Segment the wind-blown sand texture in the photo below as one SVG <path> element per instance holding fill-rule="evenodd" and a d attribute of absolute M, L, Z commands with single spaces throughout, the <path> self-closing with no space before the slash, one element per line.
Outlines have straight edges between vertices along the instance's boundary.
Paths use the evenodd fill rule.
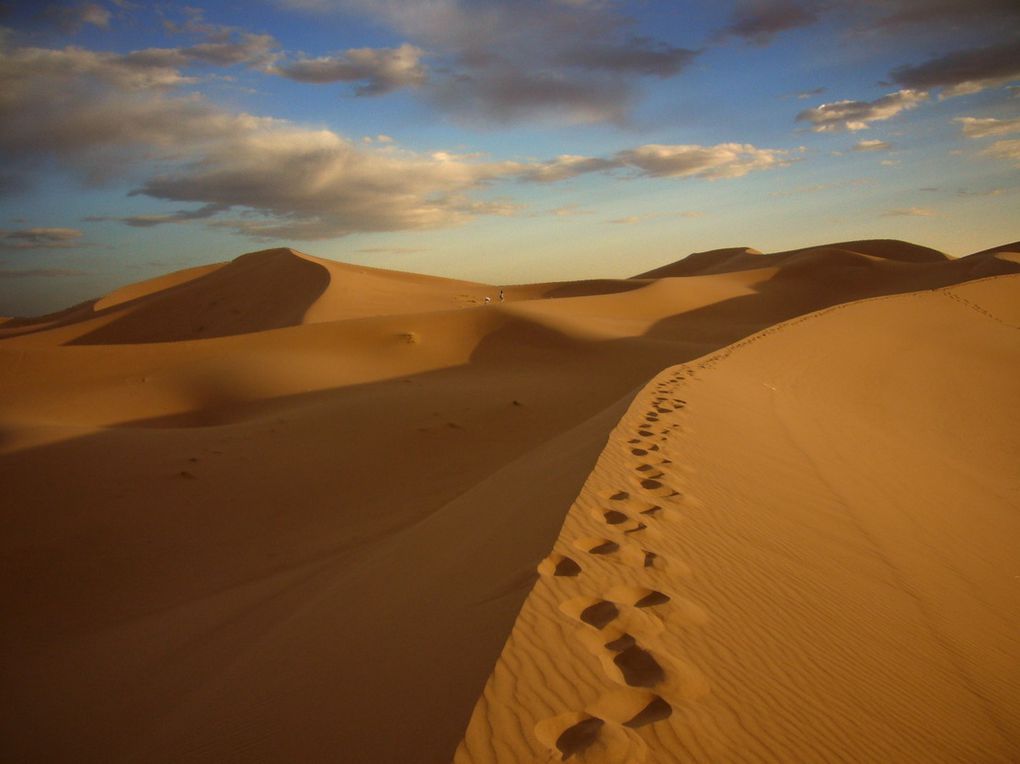
<path fill-rule="evenodd" d="M 745 249 L 702 253 L 634 279 L 506 287 L 507 303 L 482 305 L 499 287 L 331 263 L 289 250 L 271 250 L 145 282 L 43 319 L 11 319 L 0 326 L 0 484 L 4 486 L 2 683 L 9 708 L 0 725 L 0 758 L 15 761 L 649 761 L 1008 761 L 1020 758 L 1019 429 L 1020 279 L 1015 244 L 957 260 L 902 242 L 870 240 L 762 256 Z"/>

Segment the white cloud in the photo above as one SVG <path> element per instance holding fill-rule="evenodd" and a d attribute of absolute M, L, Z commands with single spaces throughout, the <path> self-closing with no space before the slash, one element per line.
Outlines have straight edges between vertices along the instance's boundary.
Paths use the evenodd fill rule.
<path fill-rule="evenodd" d="M 928 94 L 922 91 L 908 90 L 900 90 L 870 102 L 843 100 L 804 110 L 797 115 L 796 120 L 810 123 L 814 132 L 856 131 L 867 129 L 871 122 L 887 120 L 906 110 L 912 109 L 928 98 Z"/>
<path fill-rule="evenodd" d="M 1007 119 L 960 117 L 953 120 L 961 124 L 963 134 L 969 138 L 980 138 L 1010 134 L 1020 132 L 1020 118 Z"/>
<path fill-rule="evenodd" d="M 997 141 L 981 152 L 984 155 L 1006 160 L 1012 163 L 1016 166 L 1020 167 L 1020 139 L 1014 139 L 1010 140 L 1003 140 Z"/>
<path fill-rule="evenodd" d="M 613 159 L 620 165 L 638 169 L 642 175 L 653 177 L 698 177 L 711 179 L 740 177 L 754 171 L 786 166 L 792 161 L 788 151 L 758 148 L 750 144 L 725 143 L 712 146 L 688 145 L 664 145 L 652 144 L 617 153 Z"/>
<path fill-rule="evenodd" d="M 870 152 L 885 151 L 892 148 L 892 144 L 878 139 L 868 140 L 864 139 L 857 142 L 851 149 L 856 152 Z"/>

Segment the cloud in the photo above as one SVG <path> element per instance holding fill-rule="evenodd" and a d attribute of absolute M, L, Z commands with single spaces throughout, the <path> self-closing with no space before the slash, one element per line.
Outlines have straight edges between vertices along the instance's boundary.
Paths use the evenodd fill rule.
<path fill-rule="evenodd" d="M 730 22 L 719 34 L 720 38 L 735 36 L 755 45 L 765 45 L 771 42 L 776 35 L 784 31 L 813 24 L 819 19 L 815 3 L 792 0 L 740 0 L 732 14 Z"/>
<path fill-rule="evenodd" d="M 68 277 L 75 277 L 88 275 L 87 272 L 73 269 L 55 268 L 42 268 L 40 269 L 22 269 L 18 270 L 6 269 L 0 269 L 0 279 L 43 278 Z"/>
<path fill-rule="evenodd" d="M 825 104 L 802 111 L 796 117 L 796 121 L 809 122 L 813 132 L 856 131 L 868 128 L 870 122 L 887 120 L 906 110 L 912 109 L 929 97 L 926 92 L 911 90 L 900 90 L 870 102 L 844 100 Z"/>
<path fill-rule="evenodd" d="M 395 48 L 368 48 L 350 49 L 341 55 L 302 59 L 273 67 L 270 72 L 302 83 L 365 82 L 355 90 L 360 95 L 379 95 L 404 87 L 419 87 L 426 82 L 426 70 L 420 61 L 423 51 L 416 46 L 405 44 Z"/>
<path fill-rule="evenodd" d="M 608 44 L 596 43 L 567 50 L 562 53 L 559 59 L 563 64 L 596 70 L 663 77 L 670 77 L 682 71 L 698 55 L 697 51 L 655 42 L 647 38 L 636 37 L 623 44 Z"/>
<path fill-rule="evenodd" d="M 794 97 L 799 100 L 806 100 L 822 94 L 826 91 L 826 87 L 817 87 L 813 89 L 799 92 L 794 94 Z"/>
<path fill-rule="evenodd" d="M 988 156 L 1009 161 L 1015 166 L 1020 167 L 1020 140 L 1015 139 L 1011 140 L 1003 140 L 997 141 L 982 151 L 982 155 Z"/>
<path fill-rule="evenodd" d="M 887 210 L 881 214 L 881 217 L 932 217 L 937 216 L 937 212 L 928 208 L 913 207 L 907 208 L 899 208 Z"/>
<path fill-rule="evenodd" d="M 382 137 L 368 143 L 274 119 L 228 111 L 182 88 L 194 81 L 180 69 L 187 49 L 152 49 L 124 54 L 94 52 L 81 49 L 0 48 L 0 152 L 9 175 L 29 177 L 38 164 L 51 160 L 93 184 L 116 172 L 134 184 L 134 194 L 167 202 L 198 206 L 164 213 L 123 216 L 93 216 L 91 220 L 114 220 L 137 227 L 199 222 L 257 238 L 324 239 L 360 232 L 420 230 L 459 225 L 482 215 L 518 215 L 522 205 L 487 193 L 495 183 L 512 181 L 555 182 L 594 172 L 618 172 L 625 177 L 730 178 L 791 163 L 791 152 L 745 144 L 636 146 L 606 157 L 562 156 L 546 161 L 492 161 L 476 155 L 409 151 Z M 237 58 L 222 51 L 210 56 L 221 62 Z"/>
<path fill-rule="evenodd" d="M 194 82 L 166 59 L 165 52 L 142 51 L 128 54 L 97 52 L 77 48 L 51 49 L 28 47 L 0 51 L 0 155 L 5 163 L 6 186 L 16 191 L 41 161 L 56 160 L 66 169 L 74 170 L 92 184 L 131 171 L 136 161 L 171 160 L 183 157 L 225 134 L 244 132 L 276 121 L 227 112 L 196 94 L 180 94 L 178 88 Z"/>
<path fill-rule="evenodd" d="M 520 172 L 520 177 L 524 180 L 538 182 L 556 182 L 589 173 L 613 169 L 621 165 L 612 159 L 587 157 L 574 155 L 562 155 L 554 159 L 528 166 Z"/>
<path fill-rule="evenodd" d="M 199 159 L 176 171 L 151 178 L 133 193 L 168 201 L 203 203 L 209 208 L 246 208 L 262 217 L 216 221 L 212 224 L 257 237 L 316 239 L 337 237 L 356 232 L 418 230 L 457 225 L 479 215 L 511 215 L 517 207 L 507 202 L 470 199 L 469 192 L 518 169 L 516 164 L 478 162 L 443 153 L 421 154 L 388 147 L 367 147 L 326 130 L 308 130 L 295 127 L 276 127 L 223 138 Z"/>
<path fill-rule="evenodd" d="M 962 124 L 962 131 L 965 136 L 973 139 L 1010 134 L 1020 132 L 1020 118 L 1007 119 L 1003 120 L 992 118 L 959 117 L 952 120 Z"/>
<path fill-rule="evenodd" d="M 672 77 L 688 67 L 699 52 L 633 34 L 634 23 L 615 3 L 537 0 L 441 0 L 425 3 L 415 0 L 278 0 L 285 6 L 323 13 L 338 12 L 357 13 L 385 26 L 428 54 L 432 68 L 419 93 L 434 106 L 462 121 L 488 124 L 536 120 L 563 123 L 626 123 L 639 92 L 641 77 Z"/>
<path fill-rule="evenodd" d="M 11 231 L 0 230 L 0 250 L 22 250 L 68 248 L 80 246 L 80 240 L 83 234 L 80 230 L 70 228 L 48 227 L 38 227 Z"/>
<path fill-rule="evenodd" d="M 712 146 L 686 145 L 662 145 L 652 144 L 617 153 L 614 160 L 621 165 L 638 169 L 640 174 L 651 177 L 698 177 L 711 179 L 740 177 L 753 171 L 785 166 L 790 163 L 789 152 L 770 149 L 760 149 L 750 144 L 725 143 Z"/>
<path fill-rule="evenodd" d="M 60 30 L 66 34 L 73 34 L 79 31 L 84 25 L 90 25 L 99 28 L 108 28 L 111 17 L 110 11 L 97 3 L 84 3 L 69 5 L 53 3 L 45 7 L 43 11 L 45 18 L 58 26 Z"/>
<path fill-rule="evenodd" d="M 608 158 L 565 156 L 544 163 L 494 162 L 440 152 L 423 154 L 388 145 L 378 147 L 348 140 L 330 131 L 277 127 L 226 138 L 201 158 L 178 171 L 151 178 L 133 193 L 163 200 L 204 204 L 198 210 L 123 219 L 131 225 L 153 225 L 211 217 L 210 225 L 261 238 L 324 239 L 360 232 L 421 230 L 459 225 L 481 215 L 514 215 L 521 206 L 507 200 L 478 200 L 474 193 L 499 181 L 554 182 L 597 171 L 630 170 L 642 177 L 671 177 L 730 178 L 790 164 L 789 152 L 740 144 L 720 144 L 716 146 L 675 146 L 649 145 L 621 151 Z M 217 216 L 231 208 L 247 211 L 245 216 L 229 219 Z"/>
<path fill-rule="evenodd" d="M 972 24 L 977 20 L 992 22 L 999 20 L 1005 20 L 1020 15 L 1020 10 L 1014 0 L 888 0 L 877 4 L 882 10 L 877 19 L 869 20 L 873 26 L 894 30 L 907 26 L 926 26 L 955 24 L 962 21 Z"/>
<path fill-rule="evenodd" d="M 87 222 L 106 222 L 110 221 L 119 222 L 135 227 L 151 227 L 162 224 L 183 223 L 207 219 L 225 211 L 229 210 L 229 206 L 218 204 L 207 204 L 195 210 L 179 210 L 173 213 L 124 216 L 89 216 L 83 219 Z"/>
<path fill-rule="evenodd" d="M 789 151 L 758 148 L 750 144 L 725 143 L 712 146 L 649 144 L 618 152 L 607 158 L 566 155 L 522 169 L 520 176 L 523 180 L 541 182 L 559 181 L 589 173 L 618 169 L 630 169 L 645 177 L 697 177 L 711 179 L 740 177 L 752 171 L 787 166 L 792 160 Z"/>
<path fill-rule="evenodd" d="M 1020 78 L 1020 41 L 1012 40 L 1007 42 L 953 52 L 916 66 L 900 66 L 890 73 L 892 80 L 903 87 L 914 89 L 942 88 L 941 97 L 950 97 L 973 93 Z"/>
<path fill-rule="evenodd" d="M 892 148 L 892 144 L 881 140 L 875 139 L 870 140 L 866 139 L 861 139 L 851 149 L 856 152 L 869 152 L 886 151 Z"/>

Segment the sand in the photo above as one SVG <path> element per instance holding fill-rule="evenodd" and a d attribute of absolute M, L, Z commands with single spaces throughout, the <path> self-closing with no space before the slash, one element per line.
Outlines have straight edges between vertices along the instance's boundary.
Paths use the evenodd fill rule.
<path fill-rule="evenodd" d="M 512 286 L 504 303 L 483 304 L 500 287 L 338 264 L 288 250 L 270 250 L 132 286 L 56 315 L 0 325 L 0 483 L 4 486 L 2 682 L 9 699 L 0 734 L 3 760 L 444 762 L 824 760 L 1010 761 L 1020 756 L 1020 696 L 1017 589 L 1020 430 L 1015 380 L 1020 358 L 1020 269 L 1010 245 L 957 260 L 903 242 L 852 242 L 771 255 L 726 249 L 631 279 Z"/>

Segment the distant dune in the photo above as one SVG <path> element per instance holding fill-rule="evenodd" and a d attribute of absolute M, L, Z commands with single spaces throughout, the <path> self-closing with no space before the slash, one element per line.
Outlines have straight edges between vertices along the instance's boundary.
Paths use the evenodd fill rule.
<path fill-rule="evenodd" d="M 1020 544 L 1020 398 L 1020 245 L 1011 244 L 956 259 L 904 241 L 843 242 L 768 255 L 744 247 L 699 253 L 629 279 L 495 286 L 336 263 L 287 249 L 267 250 L 149 280 L 53 315 L 0 322 L 0 485 L 4 486 L 1 603 L 5 614 L 0 675 L 9 702 L 0 729 L 0 758 L 6 761 L 670 762 L 675 761 L 1011 761 L 1020 759 L 1020 614 L 1015 594 Z"/>

